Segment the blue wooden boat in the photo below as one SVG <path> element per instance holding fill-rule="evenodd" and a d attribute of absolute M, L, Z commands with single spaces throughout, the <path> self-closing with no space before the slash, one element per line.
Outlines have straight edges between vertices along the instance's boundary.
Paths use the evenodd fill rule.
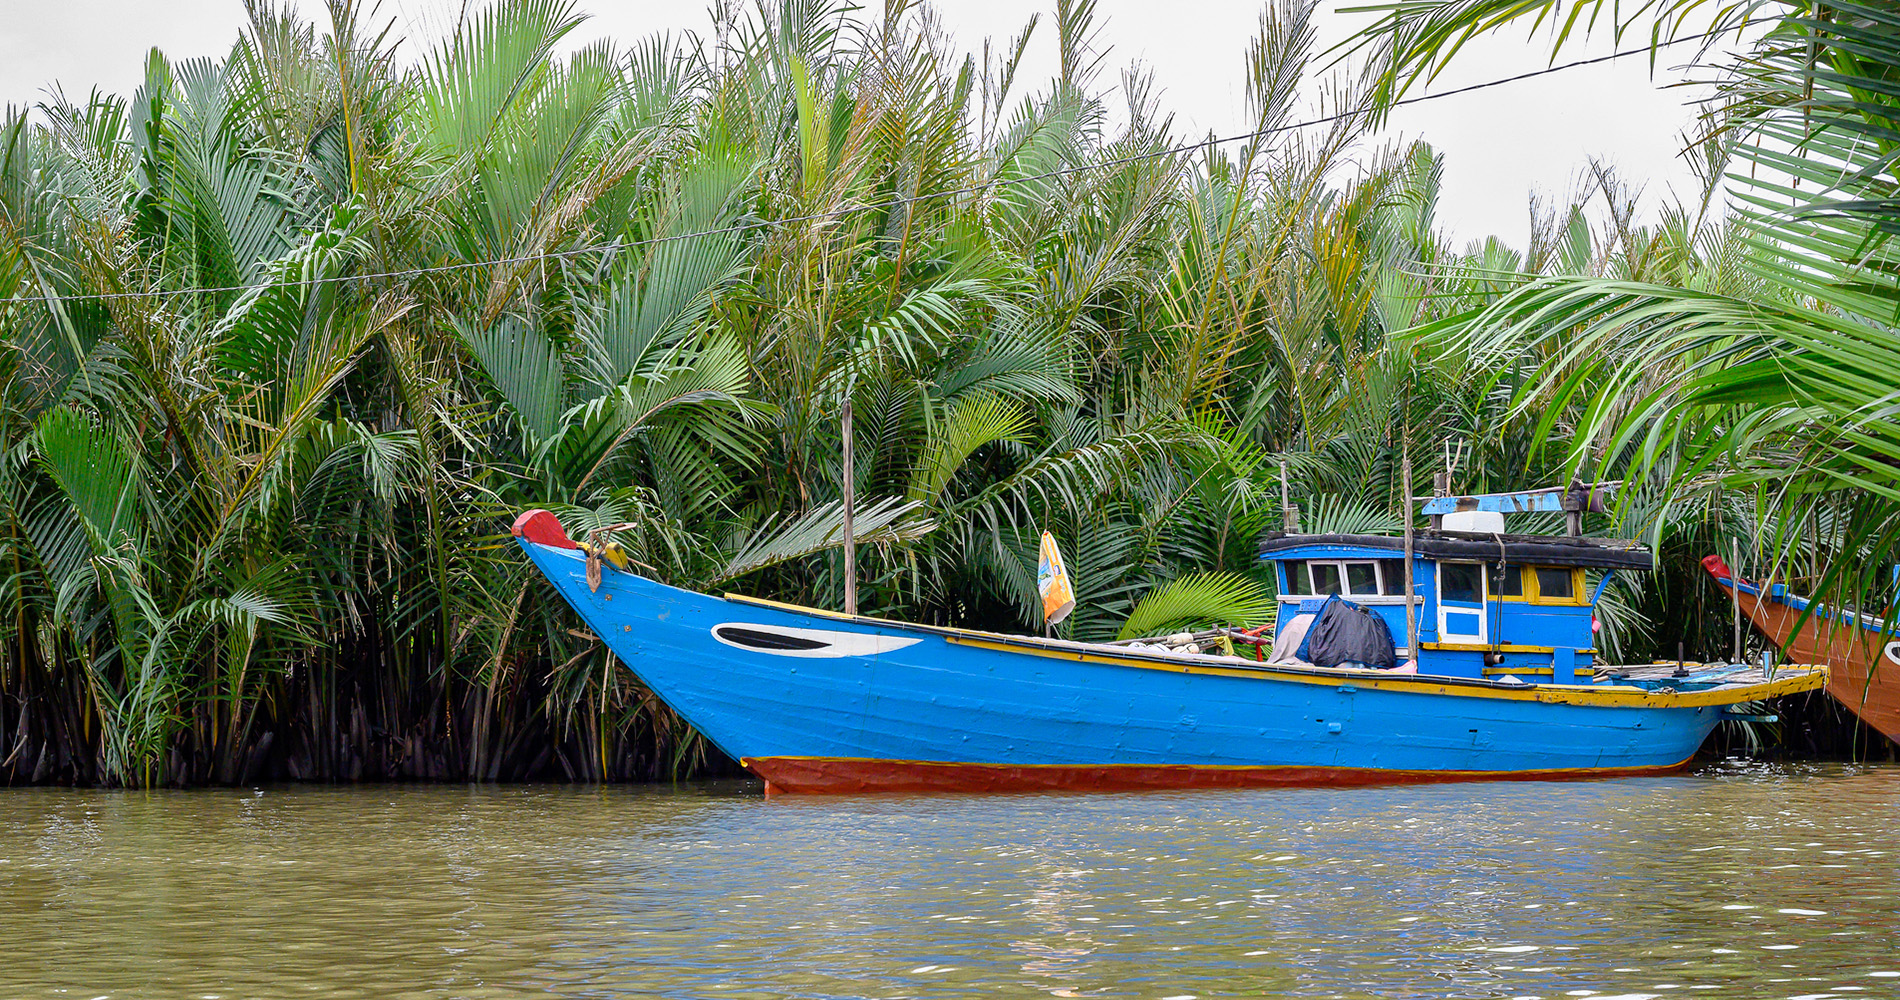
<path fill-rule="evenodd" d="M 1261 661 L 1266 654 L 1218 655 L 924 626 L 729 595 L 702 595 L 607 566 L 591 589 L 585 555 L 549 512 L 534 509 L 519 516 L 512 531 L 532 561 L 625 665 L 704 736 L 767 782 L 767 792 L 962 791 L 1240 786 L 1615 776 L 1665 771 L 1688 761 L 1730 705 L 1820 686 L 1821 671 L 1785 668 L 1771 678 L 1737 665 L 1612 670 L 1596 663 L 1588 639 L 1591 601 L 1579 598 L 1587 568 L 1627 569 L 1648 556 L 1584 541 L 1444 531 L 1421 536 L 1414 564 L 1422 622 L 1416 672 Z M 1264 542 L 1262 556 L 1279 564 L 1287 613 L 1297 618 L 1300 603 L 1335 594 L 1403 618 L 1403 592 L 1389 593 L 1400 538 L 1276 535 Z M 1519 600 L 1486 569 L 1501 560 L 1529 593 Z"/>

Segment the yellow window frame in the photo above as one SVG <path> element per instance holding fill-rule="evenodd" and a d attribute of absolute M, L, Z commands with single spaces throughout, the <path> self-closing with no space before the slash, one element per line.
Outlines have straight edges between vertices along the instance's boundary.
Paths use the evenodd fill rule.
<path fill-rule="evenodd" d="M 1572 578 L 1571 595 L 1566 597 L 1544 597 L 1538 583 L 1537 569 L 1565 569 L 1561 567 L 1539 566 L 1527 564 L 1514 564 L 1508 567 L 1519 574 L 1520 593 L 1515 595 L 1503 593 L 1502 588 L 1493 596 L 1504 601 L 1553 606 L 1579 606 L 1587 604 L 1584 571 L 1580 568 L 1569 568 Z"/>
<path fill-rule="evenodd" d="M 1580 606 L 1588 604 L 1585 587 L 1585 576 L 1583 568 L 1567 568 L 1571 578 L 1570 596 L 1558 597 L 1544 597 L 1538 584 L 1537 567 L 1525 566 L 1519 569 L 1523 574 L 1524 588 L 1527 599 L 1533 604 L 1563 606 Z M 1540 567 L 1547 570 L 1565 568 L 1564 567 Z"/>
<path fill-rule="evenodd" d="M 1519 573 L 1520 589 L 1519 594 L 1512 594 L 1504 593 L 1501 581 L 1496 596 L 1500 599 L 1507 602 L 1528 602 L 1535 592 L 1535 574 L 1527 572 L 1529 567 L 1519 564 L 1508 564 L 1507 569 L 1507 577 L 1510 570 Z M 1492 575 L 1487 570 L 1487 576 Z"/>

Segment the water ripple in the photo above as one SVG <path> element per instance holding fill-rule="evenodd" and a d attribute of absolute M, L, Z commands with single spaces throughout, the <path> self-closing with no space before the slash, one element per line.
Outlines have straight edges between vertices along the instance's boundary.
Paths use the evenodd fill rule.
<path fill-rule="evenodd" d="M 1284 994 L 1317 997 L 1645 998 L 1704 995 L 1801 998 L 1890 996 L 1900 985 L 1900 898 L 1890 860 L 1900 813 L 1900 768 L 1722 764 L 1680 777 L 1601 782 L 1086 796 L 759 798 L 751 785 L 672 790 L 405 787 L 130 793 L 15 789 L 0 820 L 0 995 L 217 1000 L 266 996 L 431 998 L 544 997 L 1136 997 L 1155 1000 Z"/>

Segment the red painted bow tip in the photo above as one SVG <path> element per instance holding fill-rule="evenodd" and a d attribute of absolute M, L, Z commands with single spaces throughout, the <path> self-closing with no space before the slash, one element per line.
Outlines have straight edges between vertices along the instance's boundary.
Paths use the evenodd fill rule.
<path fill-rule="evenodd" d="M 556 517 L 545 509 L 531 509 L 521 513 L 513 523 L 511 531 L 514 536 L 523 540 L 555 548 L 574 549 L 578 547 L 567 535 Z"/>

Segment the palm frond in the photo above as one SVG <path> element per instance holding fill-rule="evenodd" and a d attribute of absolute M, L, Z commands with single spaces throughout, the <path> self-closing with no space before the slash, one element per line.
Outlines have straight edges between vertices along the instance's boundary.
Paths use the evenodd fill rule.
<path fill-rule="evenodd" d="M 1257 580 L 1231 573 L 1202 573 L 1176 578 L 1154 588 L 1140 600 L 1121 627 L 1118 638 L 1125 639 L 1159 634 L 1184 627 L 1226 625 L 1247 628 L 1272 622 L 1277 603 L 1273 594 Z"/>
<path fill-rule="evenodd" d="M 924 445 L 922 457 L 913 468 L 907 496 L 914 500 L 933 501 L 942 494 L 963 464 L 981 447 L 1001 441 L 1022 443 L 1030 424 L 1030 416 L 1021 406 L 1001 397 L 967 396 L 957 401 L 932 431 Z"/>
<path fill-rule="evenodd" d="M 560 430 L 567 397 L 566 371 L 561 356 L 545 336 L 514 316 L 505 316 L 491 324 L 481 325 L 456 317 L 451 321 L 533 440 L 537 443 L 551 441 Z"/>
<path fill-rule="evenodd" d="M 1396 534 L 1403 530 L 1402 518 L 1370 502 L 1332 494 L 1322 494 L 1310 498 L 1301 513 L 1301 532 L 1315 534 Z"/>
<path fill-rule="evenodd" d="M 711 582 L 723 582 L 757 570 L 843 545 L 843 504 L 841 500 L 814 507 L 801 515 L 782 519 L 768 518 L 758 525 Z M 871 498 L 854 511 L 853 534 L 860 545 L 882 545 L 912 541 L 934 530 L 935 524 L 927 518 L 911 516 L 921 509 L 922 503 L 893 497 Z"/>

